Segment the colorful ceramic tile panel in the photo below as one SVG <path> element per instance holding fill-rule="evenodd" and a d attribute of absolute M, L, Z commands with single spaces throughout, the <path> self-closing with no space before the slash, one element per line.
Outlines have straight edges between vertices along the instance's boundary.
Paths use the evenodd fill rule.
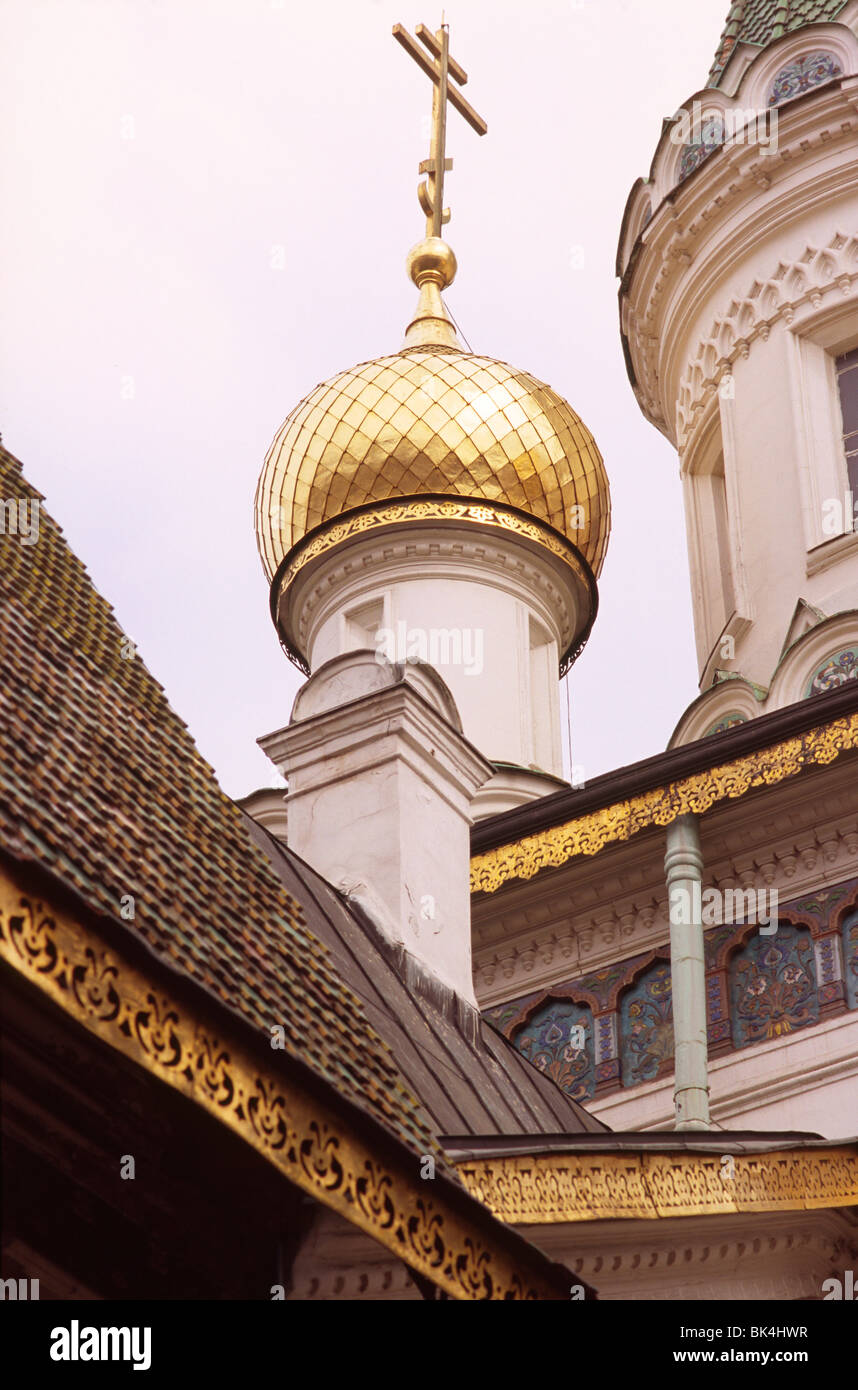
<path fill-rule="evenodd" d="M 777 1038 L 818 1021 L 819 1005 L 812 938 L 809 929 L 781 923 L 773 936 L 756 932 L 730 962 L 730 998 L 734 1045 L 740 1047 Z"/>
<path fill-rule="evenodd" d="M 858 647 L 852 646 L 829 657 L 819 665 L 808 684 L 805 693 L 805 697 L 828 691 L 858 677 Z"/>
<path fill-rule="evenodd" d="M 741 724 L 747 721 L 745 715 L 735 711 L 729 713 L 712 725 L 702 737 L 707 737 L 719 734 L 731 728 Z"/>
<path fill-rule="evenodd" d="M 858 1009 L 858 911 L 847 916 L 843 928 L 843 955 L 847 1002 L 850 1009 Z"/>
<path fill-rule="evenodd" d="M 720 115 L 713 115 L 702 123 L 698 138 L 689 141 L 683 148 L 679 163 L 678 180 L 682 181 L 698 168 L 708 156 L 723 144 L 725 136 L 725 129 L 723 119 Z"/>
<path fill-rule="evenodd" d="M 768 106 L 773 107 L 802 94 L 814 87 L 830 81 L 842 75 L 842 67 L 833 54 L 824 52 L 814 52 L 802 56 L 786 66 L 780 71 L 774 81 L 768 101 Z"/>
<path fill-rule="evenodd" d="M 569 1000 L 555 999 L 548 1001 L 533 1013 L 514 1038 L 515 1045 L 524 1056 L 554 1081 L 575 1100 L 585 1100 L 592 1096 L 595 1085 L 593 1023 L 590 1010 Z"/>
<path fill-rule="evenodd" d="M 632 1086 L 655 1078 L 664 1064 L 672 1060 L 674 1049 L 671 979 L 669 962 L 658 962 L 649 968 L 623 996 L 620 1009 L 622 1072 L 624 1086 Z"/>

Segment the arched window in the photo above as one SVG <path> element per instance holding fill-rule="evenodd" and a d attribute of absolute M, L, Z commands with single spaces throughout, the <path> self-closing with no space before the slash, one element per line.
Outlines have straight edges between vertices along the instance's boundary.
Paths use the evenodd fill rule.
<path fill-rule="evenodd" d="M 853 494 L 858 494 L 858 349 L 854 349 L 838 357 L 835 362 L 843 430 L 843 443 L 849 487 Z"/>
<path fill-rule="evenodd" d="M 656 962 L 642 973 L 622 998 L 620 1012 L 620 1030 L 623 1085 L 627 1087 L 653 1080 L 671 1069 L 674 1055 L 674 1041 L 672 1011 L 672 982 L 669 962 Z"/>
<path fill-rule="evenodd" d="M 572 1000 L 555 998 L 547 1001 L 534 1011 L 514 1036 L 514 1045 L 527 1059 L 548 1076 L 576 1101 L 584 1101 L 593 1095 L 595 1084 L 593 1022 L 591 1009 Z"/>
<path fill-rule="evenodd" d="M 731 960 L 729 971 L 731 1021 L 734 1045 L 739 1048 L 781 1037 L 818 1021 L 819 1009 L 813 942 L 808 928 L 780 923 L 775 933 L 768 936 L 757 930 Z"/>

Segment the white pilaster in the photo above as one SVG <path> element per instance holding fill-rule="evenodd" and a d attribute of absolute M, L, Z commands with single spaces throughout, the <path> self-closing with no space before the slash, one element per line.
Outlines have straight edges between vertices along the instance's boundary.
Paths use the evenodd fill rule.
<path fill-rule="evenodd" d="M 464 737 L 453 699 L 434 669 L 420 665 L 390 665 L 364 650 L 332 658 L 309 679 L 296 698 L 289 726 L 258 741 L 288 782 L 289 846 L 337 888 L 361 904 L 390 941 L 406 949 L 466 1001 L 475 1006 L 471 958 L 469 864 L 470 802 L 478 787 L 490 777 L 493 768 Z"/>

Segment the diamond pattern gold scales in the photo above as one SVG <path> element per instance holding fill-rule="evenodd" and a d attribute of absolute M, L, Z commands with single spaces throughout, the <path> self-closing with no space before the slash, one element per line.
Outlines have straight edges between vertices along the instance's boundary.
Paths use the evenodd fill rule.
<path fill-rule="evenodd" d="M 316 387 L 287 418 L 268 451 L 258 485 L 255 505 L 258 546 L 269 579 L 293 546 L 317 526 L 364 504 L 425 493 L 506 503 L 553 526 L 577 547 L 597 577 L 603 562 L 610 526 L 609 486 L 602 457 L 589 430 L 562 397 L 536 378 L 493 359 L 438 345 L 413 347 L 360 365 Z"/>

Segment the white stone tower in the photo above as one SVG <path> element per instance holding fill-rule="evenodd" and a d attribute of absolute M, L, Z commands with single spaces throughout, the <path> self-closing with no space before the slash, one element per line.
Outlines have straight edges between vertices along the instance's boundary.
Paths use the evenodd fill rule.
<path fill-rule="evenodd" d="M 628 199 L 619 248 L 621 322 L 630 376 L 642 411 L 678 449 L 686 517 L 701 694 L 684 713 L 671 742 L 687 742 L 803 698 L 858 675 L 858 351 L 858 2 L 854 0 L 741 0 L 733 4 L 708 84 L 665 123 L 648 180 L 639 180 Z"/>
<path fill-rule="evenodd" d="M 408 270 L 420 293 L 402 348 L 359 365 L 317 386 L 286 418 L 267 455 L 256 494 L 256 532 L 271 591 L 271 612 L 287 654 L 308 674 L 346 652 L 368 649 L 397 663 L 418 659 L 435 667 L 452 693 L 466 736 L 495 769 L 473 804 L 475 817 L 506 809 L 556 789 L 562 776 L 558 680 L 582 648 L 596 615 L 597 583 L 608 540 L 610 512 L 608 480 L 594 438 L 566 401 L 547 385 L 505 363 L 463 349 L 441 297 L 456 275 L 455 255 L 439 234 L 449 214 L 443 209 L 444 115 L 447 100 L 482 134 L 486 126 L 458 93 L 466 74 L 447 54 L 447 33 L 418 30 L 427 53 L 397 25 L 395 35 L 433 79 L 435 132 L 419 200 L 427 218 L 427 237 L 409 253 Z"/>

